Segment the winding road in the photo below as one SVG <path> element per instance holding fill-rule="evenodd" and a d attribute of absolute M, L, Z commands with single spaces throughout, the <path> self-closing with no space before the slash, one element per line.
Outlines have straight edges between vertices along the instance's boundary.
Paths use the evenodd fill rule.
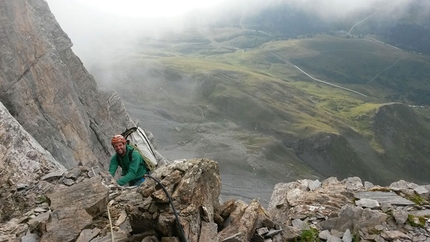
<path fill-rule="evenodd" d="M 370 15 L 364 19 L 354 24 L 351 28 L 348 33 L 348 35 L 351 33 L 355 26 L 365 21 L 371 17 L 377 14 L 380 10 L 378 7 L 378 10 L 374 13 L 371 15 Z"/>
<path fill-rule="evenodd" d="M 309 74 L 307 73 L 303 70 L 295 65 L 293 65 L 294 67 L 312 79 L 321 83 L 328 85 L 345 90 L 362 96 L 366 97 L 368 96 L 364 94 L 357 91 L 355 91 L 351 89 L 347 88 L 325 81 L 315 78 Z"/>

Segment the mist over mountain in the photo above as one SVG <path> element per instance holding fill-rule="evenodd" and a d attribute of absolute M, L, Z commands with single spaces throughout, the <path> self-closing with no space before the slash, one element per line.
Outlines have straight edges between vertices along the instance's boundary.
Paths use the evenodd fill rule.
<path fill-rule="evenodd" d="M 294 38 L 301 35 L 309 35 L 326 32 L 334 33 L 342 31 L 355 36 L 372 34 L 381 36 L 385 42 L 408 50 L 429 53 L 428 45 L 429 35 L 430 20 L 429 16 L 430 4 L 424 1 L 351 1 L 347 3 L 340 1 L 272 1 L 269 5 L 245 4 L 240 11 L 230 10 L 229 18 L 221 18 L 216 21 L 216 26 L 238 26 L 244 28 L 253 29 L 268 32 L 273 38 Z"/>
<path fill-rule="evenodd" d="M 192 29 L 198 29 L 210 27 L 234 27 L 258 30 L 267 32 L 271 39 L 282 38 L 292 38 L 302 35 L 320 33 L 330 31 L 343 31 L 355 35 L 375 34 L 381 36 L 388 43 L 410 50 L 427 53 L 429 48 L 425 44 L 428 37 L 430 4 L 424 1 L 406 0 L 388 1 L 384 0 L 372 1 L 345 1 L 329 0 L 305 1 L 283 1 L 277 0 L 263 1 L 259 0 L 247 1 L 229 1 L 221 2 L 209 9 L 197 9 L 183 15 L 171 17 L 161 17 L 145 16 L 142 10 L 142 16 L 137 16 L 123 12 L 116 14 L 104 11 L 100 8 L 86 5 L 79 1 L 62 1 L 48 0 L 51 9 L 62 27 L 73 40 L 73 48 L 88 67 L 93 64 L 118 56 L 129 50 L 129 46 L 142 38 L 163 39 L 166 34 L 182 34 Z M 130 13 L 134 6 L 129 3 Z"/>
<path fill-rule="evenodd" d="M 219 161 L 225 196 L 268 197 L 275 183 L 303 178 L 315 178 L 356 176 L 383 185 L 402 178 L 420 183 L 427 182 L 430 131 L 428 106 L 430 102 L 429 57 L 426 53 L 428 26 L 428 4 L 423 1 L 405 1 L 280 1 L 239 1 L 222 3 L 208 10 L 194 11 L 181 17 L 163 18 L 123 18 L 93 10 L 77 19 L 69 18 L 96 27 L 80 32 L 77 24 L 71 24 L 61 15 L 55 15 L 74 43 L 74 49 L 101 87 L 116 91 L 124 102 L 131 116 L 144 127 L 152 131 L 158 142 L 160 152 L 170 159 L 205 157 Z"/>
<path fill-rule="evenodd" d="M 429 55 L 404 49 L 398 44 L 385 42 L 383 34 L 355 34 L 358 26 L 377 15 L 379 11 L 366 13 L 345 32 L 323 21 L 324 16 L 301 11 L 301 5 L 283 7 L 278 5 L 255 11 L 258 1 L 250 2 L 240 16 L 232 14 L 220 21 L 180 25 L 187 27 L 151 35 L 139 31 L 109 39 L 115 33 L 126 33 L 116 29 L 96 37 L 87 43 L 89 72 L 72 50 L 73 41 L 60 27 L 45 0 L 0 1 L 0 64 L 0 199 L 0 241 L 243 241 L 271 241 L 324 240 L 427 241 L 430 237 L 429 203 L 430 187 L 429 182 L 430 162 Z M 146 129 L 151 148 L 159 161 L 166 161 L 163 155 L 175 161 L 159 165 L 139 187 L 121 187 L 106 169 L 113 151 L 109 137 L 137 124 Z M 96 49 L 91 49 L 101 36 L 106 41 Z M 283 27 L 284 18 L 298 23 Z M 96 24 L 82 17 L 88 25 Z"/>

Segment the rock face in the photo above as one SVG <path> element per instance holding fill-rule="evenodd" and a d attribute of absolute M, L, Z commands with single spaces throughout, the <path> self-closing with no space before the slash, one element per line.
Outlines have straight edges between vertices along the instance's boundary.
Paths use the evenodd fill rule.
<path fill-rule="evenodd" d="M 88 179 L 73 186 L 67 187 L 59 191 L 54 191 L 46 196 L 50 202 L 50 207 L 52 211 L 46 227 L 46 233 L 43 234 L 41 241 L 74 241 L 84 228 L 91 225 L 93 218 L 95 218 L 105 211 L 108 203 L 108 189 L 101 184 L 99 179 L 94 178 L 92 179 Z"/>
<path fill-rule="evenodd" d="M 351 177 L 340 181 L 332 177 L 322 181 L 301 180 L 294 182 L 277 184 L 274 191 L 268 209 L 268 213 L 275 223 L 279 224 L 283 230 L 281 241 L 287 241 L 299 236 L 304 236 L 303 231 L 308 231 L 308 236 L 325 240 L 350 241 L 354 238 L 362 240 L 387 241 L 395 240 L 420 241 L 428 240 L 430 236 L 429 229 L 430 224 L 427 218 L 429 205 L 428 196 L 430 191 L 428 186 L 420 186 L 416 184 L 404 181 L 396 182 L 387 187 L 376 186 L 368 182 L 363 183 L 359 177 Z"/>
<path fill-rule="evenodd" d="M 429 201 L 430 187 L 404 181 L 396 182 L 387 187 L 375 186 L 354 176 L 340 181 L 333 177 L 323 181 L 301 180 L 276 185 L 267 211 L 255 200 L 248 204 L 239 200 L 219 201 L 221 182 L 217 162 L 205 159 L 183 160 L 160 167 L 139 187 L 120 187 L 104 169 L 105 164 L 110 155 L 109 138 L 113 133 L 117 133 L 134 124 L 116 95 L 98 92 L 92 77 L 88 74 L 77 57 L 71 52 L 71 42 L 59 27 L 44 1 L 40 0 L 0 1 L 0 54 L 0 101 L 6 105 L 0 104 L 0 241 L 77 241 L 81 242 L 122 241 L 186 241 L 195 242 L 218 241 L 240 242 L 253 241 L 352 241 L 430 241 L 430 205 Z M 337 138 L 324 136 L 320 139 L 326 143 Z M 389 129 L 385 135 L 390 136 Z"/>
<path fill-rule="evenodd" d="M 90 166 L 100 165 L 104 167 L 112 151 L 109 144 L 112 134 L 121 133 L 127 127 L 131 127 L 133 123 L 120 100 L 115 93 L 102 93 L 98 91 L 94 80 L 71 50 L 72 43 L 68 37 L 61 29 L 44 0 L 17 0 L 15 1 L 1 1 L 0 6 L 0 40 L 0 100 L 9 111 L 27 131 L 65 167 L 74 167 L 79 163 Z"/>
<path fill-rule="evenodd" d="M 264 237 L 255 232 L 278 234 L 281 230 L 276 230 L 274 224 L 258 201 L 253 201 L 249 205 L 241 201 L 230 200 L 221 204 L 219 198 L 221 182 L 217 163 L 211 160 L 201 159 L 174 162 L 159 168 L 139 187 L 122 187 L 117 185 L 110 175 L 106 172 L 85 167 L 78 167 L 61 173 L 55 172 L 45 175 L 38 185 L 38 189 L 29 190 L 21 196 L 32 196 L 37 198 L 33 208 L 5 223 L 0 225 L 0 232 L 5 234 L 0 240 L 20 239 L 31 236 L 36 241 L 109 241 L 112 237 L 117 241 L 198 241 L 202 242 L 213 241 L 248 241 Z"/>
<path fill-rule="evenodd" d="M 41 147 L 33 137 L 23 129 L 23 127 L 15 120 L 0 102 L 0 168 L 1 172 L 0 179 L 0 185 L 1 189 L 0 196 L 0 221 L 5 221 L 20 213 L 19 209 L 14 204 L 18 203 L 23 207 L 30 206 L 25 199 L 17 194 L 20 190 L 24 190 L 32 186 L 39 181 L 41 176 L 48 172 L 56 170 L 65 170 L 65 168 L 54 159 L 51 154 Z"/>
<path fill-rule="evenodd" d="M 133 231 L 140 232 L 150 229 L 154 229 L 160 231 L 169 236 L 176 235 L 180 233 L 171 229 L 176 222 L 172 212 L 169 208 L 170 204 L 170 199 L 178 203 L 174 203 L 177 210 L 181 211 L 181 225 L 185 233 L 196 241 L 201 233 L 202 223 L 209 228 L 217 228 L 213 218 L 214 218 L 215 209 L 218 205 L 218 199 L 221 189 L 221 185 L 217 163 L 207 160 L 193 160 L 189 162 L 180 162 L 159 168 L 153 175 L 153 177 L 160 177 L 159 181 L 156 179 L 144 182 L 146 183 L 137 191 L 143 196 L 138 198 L 136 202 L 129 203 L 126 208 L 130 217 L 130 221 Z M 171 198 L 166 195 L 171 193 Z M 142 214 L 141 211 L 149 211 Z M 216 230 L 212 231 L 216 234 Z"/>
<path fill-rule="evenodd" d="M 356 177 L 352 177 L 339 181 L 333 177 L 322 181 L 300 180 L 288 183 L 280 183 L 276 185 L 268 209 L 263 208 L 256 199 L 248 204 L 240 200 L 219 201 L 221 185 L 217 162 L 200 158 L 175 162 L 159 168 L 138 187 L 119 187 L 106 171 L 81 166 L 67 171 L 55 172 L 46 175 L 31 188 L 19 193 L 23 197 L 34 197 L 34 204 L 20 215 L 0 224 L 0 241 L 74 241 L 86 242 L 103 241 L 177 241 L 204 242 L 233 241 L 237 242 L 282 241 L 430 241 L 430 207 L 429 202 L 430 186 L 423 186 L 400 180 L 387 187 L 375 186 Z"/>

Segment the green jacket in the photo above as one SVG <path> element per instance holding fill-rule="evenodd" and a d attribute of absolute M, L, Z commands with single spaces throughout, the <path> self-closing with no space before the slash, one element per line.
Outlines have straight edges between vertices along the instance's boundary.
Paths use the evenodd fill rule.
<path fill-rule="evenodd" d="M 126 144 L 126 154 L 122 157 L 117 154 L 113 155 L 110 161 L 109 170 L 110 173 L 113 177 L 119 165 L 122 169 L 122 177 L 117 181 L 119 185 L 123 185 L 133 180 L 143 177 L 147 172 L 142 156 L 130 146 Z M 129 158 L 130 156 L 130 152 L 132 152 L 132 159 L 131 162 Z"/>

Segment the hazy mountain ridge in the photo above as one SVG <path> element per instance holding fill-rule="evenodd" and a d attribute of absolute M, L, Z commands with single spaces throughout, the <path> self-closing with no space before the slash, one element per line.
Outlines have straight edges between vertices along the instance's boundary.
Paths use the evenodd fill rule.
<path fill-rule="evenodd" d="M 241 28 L 258 30 L 268 33 L 275 39 L 295 38 L 305 35 L 312 35 L 322 33 L 343 31 L 353 36 L 367 35 L 371 34 L 380 36 L 381 40 L 398 47 L 406 50 L 430 54 L 428 45 L 430 30 L 430 11 L 429 4 L 422 1 L 412 0 L 410 1 L 401 1 L 394 3 L 387 1 L 375 1 L 372 3 L 363 3 L 360 9 L 352 11 L 345 10 L 341 13 L 337 10 L 335 5 L 328 9 L 327 13 L 321 13 L 322 9 L 327 7 L 323 1 L 318 1 L 309 3 L 281 2 L 270 5 L 255 13 L 257 11 L 247 11 L 245 3 L 242 12 L 238 12 L 230 11 L 233 13 L 228 17 L 217 21 L 212 26 L 219 27 L 229 27 L 233 26 Z"/>
<path fill-rule="evenodd" d="M 385 104 L 394 101 L 404 101 L 414 104 L 427 103 L 426 95 L 422 95 L 423 99 L 417 98 L 416 93 L 428 93 L 426 77 L 429 63 L 428 57 L 411 53 L 380 43 L 369 38 L 348 38 L 344 36 L 316 35 L 311 38 L 265 42 L 254 48 L 241 49 L 238 43 L 256 40 L 251 31 L 229 27 L 194 31 L 196 37 L 210 39 L 210 43 L 198 45 L 198 51 L 192 51 L 193 41 L 169 39 L 165 40 L 163 49 L 146 42 L 135 55 L 126 56 L 119 62 L 101 64 L 92 70 L 97 79 L 104 81 L 115 80 L 118 84 L 113 85 L 130 108 L 135 103 L 141 103 L 158 121 L 156 125 L 134 107 L 131 111 L 132 115 L 142 117 L 142 122 L 149 127 L 164 145 L 163 152 L 184 154 L 187 149 L 191 157 L 196 155 L 211 158 L 223 164 L 233 161 L 244 170 L 248 170 L 257 175 L 272 174 L 269 180 L 292 179 L 297 177 L 334 176 L 345 177 L 356 175 L 375 182 L 385 184 L 401 177 L 406 177 L 418 182 L 426 181 L 425 174 L 405 171 L 405 166 L 411 162 L 426 170 L 429 165 L 426 157 L 429 151 L 416 148 L 428 142 L 425 138 L 430 126 L 427 119 L 414 111 L 405 104 Z M 383 115 L 399 121 L 388 127 L 398 134 L 389 144 L 385 142 L 387 125 L 383 122 L 378 122 Z M 366 94 L 362 96 L 315 81 L 294 67 L 299 66 L 313 77 Z M 424 134 L 415 140 L 410 137 L 407 119 L 417 120 L 414 125 Z M 235 151 L 233 143 L 243 144 L 240 152 Z M 223 136 L 228 133 L 229 140 L 213 138 Z M 232 46 L 232 39 L 241 39 Z M 404 82 L 402 77 L 408 78 L 408 82 Z M 170 140 L 165 139 L 169 132 Z M 272 163 L 276 171 L 271 170 Z M 395 112 L 400 116 L 389 114 Z"/>

